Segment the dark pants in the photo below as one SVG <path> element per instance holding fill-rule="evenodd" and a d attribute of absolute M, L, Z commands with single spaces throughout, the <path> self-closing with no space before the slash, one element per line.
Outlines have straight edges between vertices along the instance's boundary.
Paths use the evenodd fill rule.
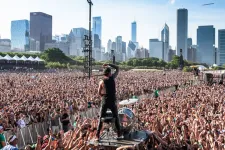
<path fill-rule="evenodd" d="M 69 129 L 68 125 L 62 125 L 62 126 L 64 133 L 68 131 Z"/>
<path fill-rule="evenodd" d="M 99 120 L 98 124 L 97 135 L 99 135 L 102 128 L 102 123 L 101 118 L 106 116 L 107 109 L 110 109 L 112 113 L 113 117 L 114 119 L 115 117 L 115 125 L 117 130 L 117 134 L 120 134 L 121 130 L 120 128 L 120 124 L 118 114 L 118 110 L 116 105 L 115 102 L 106 103 L 105 100 L 103 100 L 101 106 Z"/>

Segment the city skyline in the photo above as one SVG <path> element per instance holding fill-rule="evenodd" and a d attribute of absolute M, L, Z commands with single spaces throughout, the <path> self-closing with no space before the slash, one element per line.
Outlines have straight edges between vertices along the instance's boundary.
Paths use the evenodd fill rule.
<path fill-rule="evenodd" d="M 135 1 L 136 0 L 130 1 L 108 0 L 106 4 L 104 0 L 93 0 L 94 5 L 93 6 L 92 17 L 101 16 L 102 20 L 102 44 L 105 48 L 109 39 L 113 40 L 118 36 L 123 36 L 123 41 L 127 42 L 131 40 L 130 33 L 131 29 L 130 26 L 131 22 L 135 20 L 137 23 L 137 33 L 138 41 L 140 46 L 148 47 L 149 39 L 157 38 L 160 39 L 160 31 L 166 22 L 170 29 L 170 44 L 174 50 L 176 46 L 176 13 L 177 9 L 182 8 L 188 9 L 188 37 L 193 38 L 193 44 L 196 44 L 197 40 L 197 27 L 203 25 L 213 25 L 216 29 L 216 47 L 218 44 L 218 29 L 224 29 L 225 25 L 221 20 L 225 20 L 225 16 L 219 15 L 225 13 L 225 1 L 221 0 L 216 1 L 215 5 L 202 7 L 202 4 L 207 3 L 203 0 L 193 3 L 182 0 L 173 0 L 149 1 L 145 0 Z M 30 12 L 43 12 L 53 16 L 53 35 L 63 33 L 68 34 L 72 28 L 84 27 L 84 28 L 88 29 L 88 5 L 86 1 L 76 0 L 70 0 L 62 1 L 56 0 L 53 4 L 53 0 L 46 1 L 42 0 L 35 0 L 31 2 L 28 0 L 24 0 L 18 1 L 9 0 L 7 1 L 3 1 L 1 6 L 5 6 L 0 9 L 1 15 L 5 12 L 9 13 L 6 16 L 2 15 L 1 21 L 0 34 L 2 38 L 10 38 L 10 25 L 11 21 L 16 20 L 29 19 Z M 15 11 L 9 12 L 6 10 L 9 8 Z M 30 6 L 24 8 L 24 4 Z M 120 13 L 122 9 L 124 13 Z M 134 5 L 138 7 L 133 8 Z"/>

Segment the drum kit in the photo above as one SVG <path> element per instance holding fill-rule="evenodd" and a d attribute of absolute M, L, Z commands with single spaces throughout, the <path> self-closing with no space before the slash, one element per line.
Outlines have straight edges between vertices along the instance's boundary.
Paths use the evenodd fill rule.
<path fill-rule="evenodd" d="M 130 133 L 132 131 L 138 131 L 139 129 L 139 108 L 138 110 L 139 103 L 139 99 L 135 98 L 131 98 L 133 99 L 124 100 L 120 101 L 119 104 L 120 106 L 124 106 L 118 110 L 118 114 L 121 126 L 122 131 L 125 135 Z M 137 119 L 135 116 L 134 112 L 132 110 L 133 108 L 131 109 L 127 107 L 131 105 L 132 105 L 132 108 L 135 105 L 137 109 Z M 113 130 L 116 131 L 115 125 L 113 125 Z M 108 115 L 110 112 L 111 111 L 107 111 Z"/>

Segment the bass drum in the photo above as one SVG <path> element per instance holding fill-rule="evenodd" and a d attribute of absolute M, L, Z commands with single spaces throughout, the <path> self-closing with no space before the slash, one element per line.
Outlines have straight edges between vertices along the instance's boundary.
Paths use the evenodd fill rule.
<path fill-rule="evenodd" d="M 121 129 L 124 134 L 128 134 L 132 129 L 134 126 L 135 120 L 135 116 L 131 109 L 127 108 L 120 108 L 118 112 L 118 114 L 120 122 Z M 114 129 L 116 130 L 115 126 Z"/>

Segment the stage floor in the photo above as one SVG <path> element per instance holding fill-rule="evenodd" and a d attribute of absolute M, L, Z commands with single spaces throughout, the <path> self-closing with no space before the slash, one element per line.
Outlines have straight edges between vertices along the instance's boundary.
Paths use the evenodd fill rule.
<path fill-rule="evenodd" d="M 139 147 L 142 142 L 147 140 L 148 138 L 148 137 L 145 131 L 133 131 L 135 132 L 132 132 L 128 135 L 124 136 L 124 139 L 122 140 L 118 140 L 112 137 L 116 137 L 116 134 L 113 134 L 113 136 L 110 132 L 109 137 L 108 137 L 106 132 L 101 135 L 101 139 L 100 141 L 96 143 L 97 142 L 93 140 L 89 141 L 89 144 L 92 145 L 97 145 L 104 148 L 104 149 L 111 148 L 117 148 L 123 146 L 135 146 L 135 145 Z"/>

